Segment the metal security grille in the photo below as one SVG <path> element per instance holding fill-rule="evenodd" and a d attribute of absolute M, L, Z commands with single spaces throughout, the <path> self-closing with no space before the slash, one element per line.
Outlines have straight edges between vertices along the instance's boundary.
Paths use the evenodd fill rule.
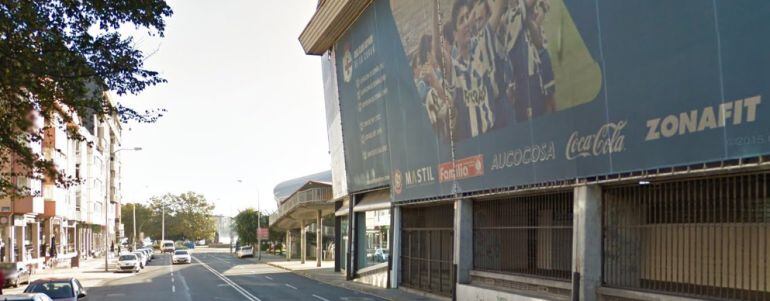
<path fill-rule="evenodd" d="M 770 200 L 768 192 L 769 181 L 768 172 L 726 176 L 609 188 L 604 190 L 603 223 L 603 282 L 607 286 L 676 294 L 705 298 L 736 300 L 770 300 Z"/>
<path fill-rule="evenodd" d="M 454 289 L 453 256 L 453 229 L 454 211 L 451 204 L 430 207 L 402 208 L 402 223 L 401 240 L 402 244 L 400 274 L 400 285 L 441 295 L 451 296 Z"/>
<path fill-rule="evenodd" d="M 569 280 L 571 276 L 573 215 L 573 193 L 569 191 L 555 193 L 524 196 L 488 201 L 478 201 L 474 203 L 474 259 L 474 269 L 486 271 L 536 276 L 561 280 Z"/>

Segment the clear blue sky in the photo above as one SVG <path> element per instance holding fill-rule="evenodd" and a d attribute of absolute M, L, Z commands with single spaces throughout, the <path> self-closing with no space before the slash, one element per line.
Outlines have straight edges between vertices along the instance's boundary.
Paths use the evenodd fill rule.
<path fill-rule="evenodd" d="M 168 21 L 165 39 L 136 35 L 138 46 L 148 53 L 156 51 L 146 62 L 147 67 L 160 72 L 169 82 L 149 89 L 137 96 L 119 97 L 117 101 L 141 109 L 159 107 L 167 109 L 167 114 L 158 123 L 147 125 L 128 124 L 123 127 L 123 147 L 144 147 L 141 152 L 123 152 L 123 202 L 146 201 L 151 195 L 195 191 L 216 202 L 216 213 L 232 214 L 245 207 L 256 207 L 258 189 L 262 208 L 275 210 L 272 188 L 281 181 L 327 169 L 329 165 L 320 61 L 320 57 L 304 55 L 297 38 L 315 10 L 316 0 L 230 1 L 179 0 L 169 2 L 175 13 Z M 243 179 L 243 184 L 237 183 L 237 179 Z"/>

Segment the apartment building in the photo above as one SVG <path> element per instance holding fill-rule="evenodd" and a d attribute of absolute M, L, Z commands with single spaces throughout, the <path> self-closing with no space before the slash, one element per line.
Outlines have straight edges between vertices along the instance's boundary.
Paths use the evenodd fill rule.
<path fill-rule="evenodd" d="M 120 124 L 115 115 L 100 118 L 94 114 L 73 117 L 72 125 L 76 125 L 84 140 L 80 141 L 68 137 L 60 118 L 44 119 L 38 126 L 45 127 L 44 140 L 35 147 L 45 159 L 52 160 L 56 167 L 66 175 L 80 177 L 81 183 L 67 187 L 56 186 L 51 178 L 36 182 L 21 176 L 17 181 L 30 187 L 30 195 L 19 199 L 4 198 L 0 200 L 3 248 L 2 257 L 3 262 L 24 262 L 35 268 L 41 268 L 44 263 L 54 266 L 66 266 L 77 265 L 81 259 L 99 255 L 118 242 L 122 228 L 120 221 L 121 168 L 118 150 L 120 146 Z M 42 193 L 33 194 L 34 190 Z"/>

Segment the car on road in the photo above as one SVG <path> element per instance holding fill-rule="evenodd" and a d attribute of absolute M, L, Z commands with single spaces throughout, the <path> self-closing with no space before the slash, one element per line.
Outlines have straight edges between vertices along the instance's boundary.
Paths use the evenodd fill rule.
<path fill-rule="evenodd" d="M 117 271 L 122 272 L 133 272 L 135 273 L 141 271 L 141 266 L 139 257 L 135 254 L 131 253 L 126 253 L 119 256 L 117 264 Z"/>
<path fill-rule="evenodd" d="M 4 295 L 0 295 L 0 300 L 5 301 L 51 301 L 52 299 L 46 295 L 42 293 L 21 293 L 23 294 Z"/>
<path fill-rule="evenodd" d="M 236 256 L 239 258 L 250 257 L 254 257 L 253 247 L 251 246 L 240 246 L 236 252 Z"/>
<path fill-rule="evenodd" d="M 190 253 L 190 250 L 175 250 L 172 256 L 172 264 L 183 263 L 191 263 L 192 261 Z"/>
<path fill-rule="evenodd" d="M 146 258 L 146 262 L 151 262 L 152 260 L 152 254 L 147 249 L 143 248 L 139 248 L 138 251 L 143 253 L 144 254 Z"/>
<path fill-rule="evenodd" d="M 164 253 L 172 253 L 175 251 L 175 247 L 174 242 L 170 241 L 165 241 L 161 243 L 161 251 Z"/>
<path fill-rule="evenodd" d="M 31 271 L 22 263 L 15 262 L 13 263 L 0 263 L 0 267 L 3 271 L 4 279 L 3 287 L 11 286 L 16 287 L 23 283 L 29 283 L 31 275 Z"/>
<path fill-rule="evenodd" d="M 146 266 L 147 262 L 147 258 L 145 253 L 141 251 L 136 251 L 131 253 L 134 254 L 138 257 L 140 264 L 140 268 L 142 268 L 142 269 Z"/>
<path fill-rule="evenodd" d="M 87 294 L 86 290 L 77 279 L 69 277 L 71 278 L 49 278 L 36 280 L 30 283 L 24 291 L 24 293 L 43 293 L 53 300 L 60 301 L 66 301 L 87 300 Z"/>

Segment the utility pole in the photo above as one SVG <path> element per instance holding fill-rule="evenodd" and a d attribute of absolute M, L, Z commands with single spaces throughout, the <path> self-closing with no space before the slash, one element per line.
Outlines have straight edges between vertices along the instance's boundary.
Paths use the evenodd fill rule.
<path fill-rule="evenodd" d="M 161 248 L 162 246 L 162 245 L 165 241 L 165 201 L 162 205 L 162 231 Z"/>
<path fill-rule="evenodd" d="M 258 215 L 257 224 L 258 228 L 257 230 L 258 250 L 258 261 L 261 261 L 261 217 L 260 202 L 259 189 L 257 189 L 257 211 Z"/>
<path fill-rule="evenodd" d="M 133 249 L 134 251 L 137 249 L 136 244 L 137 235 L 136 230 L 136 203 L 133 203 L 133 245 Z"/>

